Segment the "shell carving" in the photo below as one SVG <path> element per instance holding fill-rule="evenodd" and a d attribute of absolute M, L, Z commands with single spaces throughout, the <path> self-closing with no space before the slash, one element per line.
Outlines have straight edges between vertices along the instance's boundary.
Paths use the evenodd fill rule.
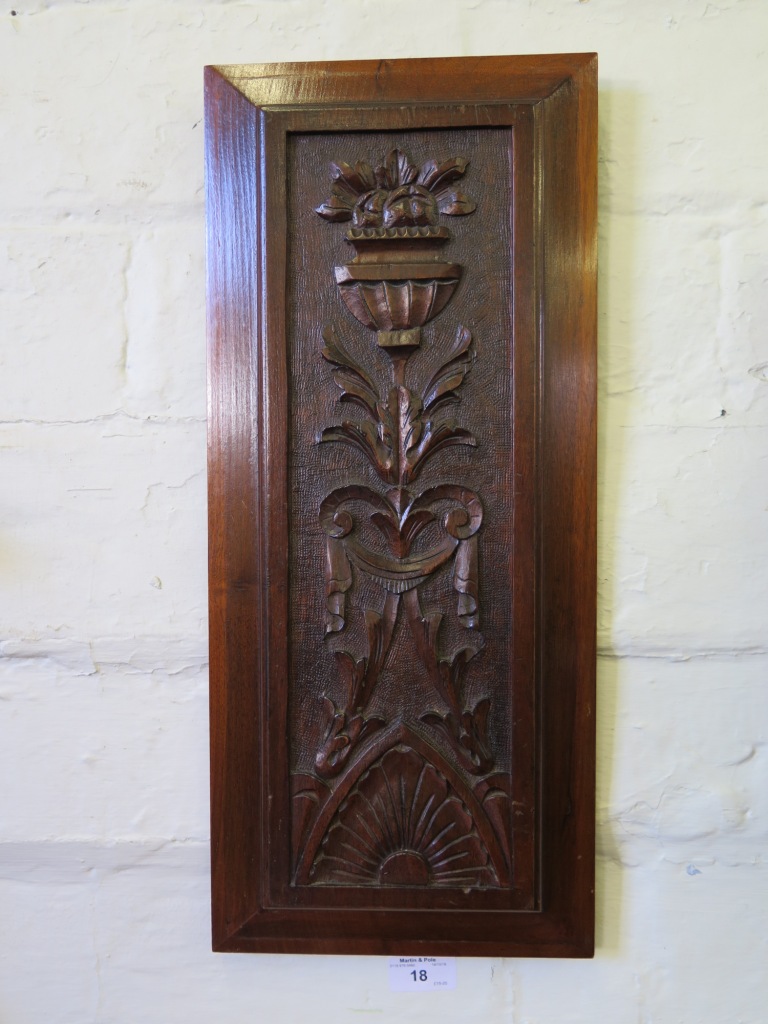
<path fill-rule="evenodd" d="M 497 886 L 498 881 L 487 852 L 477 833 L 471 814 L 442 774 L 412 749 L 399 746 L 389 751 L 365 772 L 337 812 L 324 838 L 310 873 L 311 882 L 317 884 L 460 887 Z"/>

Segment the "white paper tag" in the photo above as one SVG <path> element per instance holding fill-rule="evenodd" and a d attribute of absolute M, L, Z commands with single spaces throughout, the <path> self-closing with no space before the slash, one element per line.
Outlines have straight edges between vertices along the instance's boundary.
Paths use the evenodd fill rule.
<path fill-rule="evenodd" d="M 389 961 L 389 989 L 395 992 L 437 990 L 448 990 L 456 988 L 456 962 L 454 958 L 406 957 L 392 957 Z"/>

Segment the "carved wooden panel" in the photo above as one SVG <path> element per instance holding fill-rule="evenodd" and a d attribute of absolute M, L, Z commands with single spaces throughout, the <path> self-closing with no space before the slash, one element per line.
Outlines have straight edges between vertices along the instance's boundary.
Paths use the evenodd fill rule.
<path fill-rule="evenodd" d="M 209 237 L 212 838 L 215 949 L 271 951 L 590 955 L 592 944 L 594 600 L 594 58 L 562 57 L 208 68 L 207 131 Z"/>

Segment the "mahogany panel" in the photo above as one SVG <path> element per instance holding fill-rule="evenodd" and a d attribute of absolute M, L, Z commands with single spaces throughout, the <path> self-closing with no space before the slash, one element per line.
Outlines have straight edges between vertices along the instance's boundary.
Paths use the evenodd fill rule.
<path fill-rule="evenodd" d="M 593 950 L 594 666 L 595 57 L 559 56 L 207 68 L 207 184 L 209 219 L 211 703 L 213 948 L 252 951 L 586 956 Z"/>

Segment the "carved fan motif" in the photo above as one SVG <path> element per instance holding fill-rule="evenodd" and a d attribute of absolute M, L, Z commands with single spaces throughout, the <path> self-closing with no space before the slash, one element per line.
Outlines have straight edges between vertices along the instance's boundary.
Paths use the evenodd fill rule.
<path fill-rule="evenodd" d="M 310 874 L 314 884 L 462 887 L 497 886 L 498 882 L 487 852 L 478 836 L 471 814 L 441 773 L 410 748 L 400 746 L 388 752 L 365 773 L 340 807 L 324 839 Z"/>

